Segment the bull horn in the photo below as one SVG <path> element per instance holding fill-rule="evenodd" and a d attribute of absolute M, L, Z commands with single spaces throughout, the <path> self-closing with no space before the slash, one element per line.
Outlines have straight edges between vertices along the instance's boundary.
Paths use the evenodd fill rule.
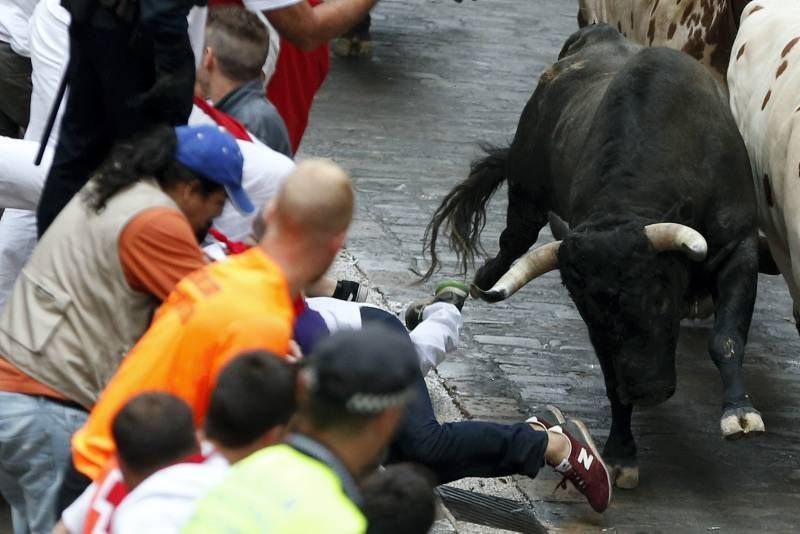
<path fill-rule="evenodd" d="M 510 268 L 490 290 L 484 291 L 473 284 L 472 289 L 472 294 L 488 302 L 496 302 L 504 300 L 513 294 L 530 281 L 548 272 L 557 269 L 558 265 L 557 254 L 561 241 L 556 241 L 536 248 L 523 256 Z"/>
<path fill-rule="evenodd" d="M 707 255 L 708 247 L 706 240 L 699 232 L 688 226 L 676 223 L 656 223 L 645 226 L 645 232 L 654 249 L 659 252 L 666 251 L 683 251 L 692 261 L 703 261 Z"/>

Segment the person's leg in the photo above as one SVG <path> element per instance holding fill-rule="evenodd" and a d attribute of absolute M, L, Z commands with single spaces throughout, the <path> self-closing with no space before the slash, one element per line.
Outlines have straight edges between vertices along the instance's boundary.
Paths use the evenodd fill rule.
<path fill-rule="evenodd" d="M 13 289 L 16 280 L 30 256 L 36 244 L 36 217 L 33 211 L 26 210 L 6 209 L 0 221 L 0 312 L 3 309 Z"/>
<path fill-rule="evenodd" d="M 435 302 L 425 307 L 422 313 L 422 321 L 409 334 L 417 350 L 420 360 L 420 365 L 423 376 L 427 374 L 431 368 L 435 367 L 443 360 L 446 353 L 455 350 L 463 323 L 461 313 L 455 305 L 444 302 Z"/>
<path fill-rule="evenodd" d="M 24 139 L 39 142 L 44 132 L 61 82 L 67 67 L 70 42 L 68 33 L 69 15 L 66 9 L 59 4 L 58 0 L 42 0 L 37 3 L 30 22 L 30 45 L 32 72 L 31 76 L 32 86 L 29 123 Z M 65 106 L 62 100 L 47 146 L 55 148 L 60 129 L 61 119 Z"/>
<path fill-rule="evenodd" d="M 88 179 L 92 171 L 101 163 L 112 143 L 112 136 L 108 117 L 102 105 L 103 99 L 100 82 L 93 68 L 92 56 L 95 52 L 92 48 L 96 43 L 82 32 L 70 32 L 70 61 L 68 69 L 70 92 L 64 107 L 64 112 L 53 161 L 43 188 L 37 211 L 38 236 L 41 237 L 58 214 Z M 107 53 L 114 52 L 106 48 Z"/>
<path fill-rule="evenodd" d="M 76 500 L 80 497 L 86 489 L 93 481 L 81 473 L 77 470 L 71 458 L 64 472 L 62 482 L 57 496 L 55 512 L 57 518 L 61 517 L 62 513 Z"/>
<path fill-rule="evenodd" d="M 0 471 L 3 475 L 0 481 L 6 482 L 15 481 L 23 495 L 24 509 L 17 508 L 16 518 L 24 518 L 25 528 L 34 533 L 50 532 L 56 523 L 55 505 L 65 468 L 70 460 L 70 440 L 73 433 L 86 422 L 87 412 L 40 397 L 0 391 Z"/>
<path fill-rule="evenodd" d="M 425 465 L 437 474 L 440 484 L 466 477 L 494 477 L 519 474 L 535 477 L 544 461 L 548 445 L 548 432 L 535 431 L 527 422 L 509 425 L 477 421 L 465 421 L 441 424 L 436 419 L 424 380 L 420 374 L 416 387 L 418 397 L 408 405 L 405 417 L 398 430 L 390 449 L 389 463 L 412 461 Z"/>
<path fill-rule="evenodd" d="M 31 60 L 14 52 L 8 43 L 0 41 L 0 135 L 18 138 L 26 126 L 27 128 L 31 95 Z"/>
<path fill-rule="evenodd" d="M 27 210 L 35 210 L 38 203 L 46 176 L 52 160 L 53 151 L 47 148 L 40 166 L 33 164 L 40 146 L 38 142 L 0 136 L 0 207 Z"/>
<path fill-rule="evenodd" d="M 13 532 L 13 534 L 29 534 L 29 531 L 26 518 L 27 516 L 24 494 L 16 479 L 8 475 L 4 469 L 0 468 L 0 494 L 10 508 Z"/>
<path fill-rule="evenodd" d="M 520 474 L 535 476 L 543 464 L 548 445 L 547 433 L 534 430 L 528 423 L 506 425 L 488 422 L 468 421 L 441 424 L 437 421 L 424 379 L 420 373 L 416 382 L 417 397 L 406 407 L 406 415 L 397 432 L 390 448 L 388 463 L 411 461 L 425 465 L 437 474 L 440 484 L 470 476 L 492 477 Z M 390 328 L 406 331 L 399 319 L 390 313 L 377 308 L 361 307 L 362 326 L 378 322 Z"/>

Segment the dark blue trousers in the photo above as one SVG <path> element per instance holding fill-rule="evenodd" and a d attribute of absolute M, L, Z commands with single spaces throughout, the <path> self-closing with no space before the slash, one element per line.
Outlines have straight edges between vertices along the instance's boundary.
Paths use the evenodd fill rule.
<path fill-rule="evenodd" d="M 424 465 L 436 474 L 440 484 L 467 477 L 496 477 L 520 474 L 535 477 L 544 462 L 544 455 L 548 441 L 545 433 L 532 430 L 528 424 L 520 423 L 508 425 L 481 421 L 464 421 L 441 424 L 437 421 L 424 379 L 420 373 L 415 386 L 418 395 L 407 407 L 406 414 L 391 445 L 387 463 L 414 462 Z M 376 322 L 406 332 L 405 328 L 398 318 L 388 312 L 376 308 L 362 307 L 361 312 L 363 326 Z"/>

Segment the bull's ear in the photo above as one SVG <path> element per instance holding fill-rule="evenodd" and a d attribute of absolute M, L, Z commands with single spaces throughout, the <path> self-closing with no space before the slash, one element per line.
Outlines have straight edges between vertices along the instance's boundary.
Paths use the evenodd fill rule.
<path fill-rule="evenodd" d="M 691 225 L 694 219 L 694 207 L 691 197 L 680 200 L 676 203 L 666 212 L 662 218 L 662 222 L 675 222 L 683 224 Z"/>
<path fill-rule="evenodd" d="M 548 219 L 551 232 L 553 236 L 556 240 L 564 240 L 566 237 L 570 229 L 568 223 L 552 211 L 548 211 Z"/>

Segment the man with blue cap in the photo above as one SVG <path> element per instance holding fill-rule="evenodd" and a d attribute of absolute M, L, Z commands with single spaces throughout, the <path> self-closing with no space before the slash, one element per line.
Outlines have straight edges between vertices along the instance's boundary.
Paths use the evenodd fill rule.
<path fill-rule="evenodd" d="M 16 530 L 49 531 L 55 522 L 57 497 L 69 460 L 71 434 L 86 420 L 87 414 L 124 356 L 146 330 L 156 308 L 181 278 L 205 264 L 198 242 L 228 200 L 245 213 L 254 209 L 242 187 L 243 158 L 234 139 L 216 126 L 172 127 L 162 126 L 133 141 L 118 145 L 86 186 L 70 202 L 41 239 L 17 281 L 0 319 L 0 442 L 17 445 L 0 448 L 0 491 L 12 507 Z"/>
<path fill-rule="evenodd" d="M 145 391 L 164 391 L 179 396 L 192 407 L 196 425 L 202 425 L 209 407 L 209 400 L 221 368 L 244 351 L 261 350 L 280 355 L 288 355 L 296 315 L 302 307 L 301 291 L 327 271 L 344 241 L 353 214 L 353 190 L 348 176 L 335 162 L 319 159 L 302 161 L 286 179 L 278 193 L 263 210 L 266 231 L 258 244 L 245 252 L 206 266 L 192 273 L 179 282 L 159 310 L 149 328 L 127 355 L 95 404 L 86 423 L 71 439 L 74 468 L 93 481 L 100 479 L 114 457 L 116 451 L 111 429 L 114 416 L 128 400 Z"/>

